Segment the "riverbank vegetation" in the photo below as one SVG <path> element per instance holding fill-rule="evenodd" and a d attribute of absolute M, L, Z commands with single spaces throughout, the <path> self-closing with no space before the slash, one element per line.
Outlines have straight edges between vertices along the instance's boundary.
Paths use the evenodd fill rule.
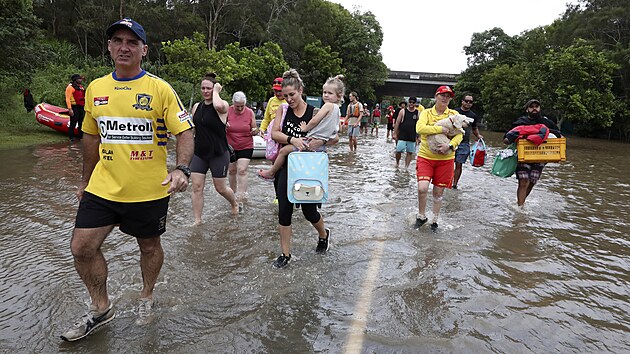
<path fill-rule="evenodd" d="M 81 73 L 90 81 L 112 70 L 104 30 L 110 24 L 124 16 L 135 18 L 144 25 L 148 36 L 149 54 L 142 66 L 149 71 L 168 80 L 187 105 L 200 99 L 197 88 L 198 80 L 205 72 L 214 71 L 225 88 L 223 94 L 226 99 L 236 90 L 244 90 L 250 101 L 264 102 L 270 96 L 270 81 L 291 66 L 303 73 L 307 95 L 320 95 L 322 82 L 330 75 L 345 74 L 347 87 L 358 92 L 363 100 L 373 103 L 375 88 L 383 84 L 388 74 L 380 53 L 383 36 L 381 27 L 371 12 L 349 11 L 337 4 L 322 0 L 156 0 L 97 0 L 92 2 L 28 0 L 0 0 L 0 110 L 3 136 L 18 136 L 37 127 L 32 113 L 26 114 L 19 104 L 22 90 L 29 87 L 36 100 L 63 106 L 64 89 L 72 73 Z M 475 96 L 475 110 L 482 113 L 489 129 L 503 130 L 522 110 L 522 104 L 530 97 L 542 99 L 544 113 L 558 119 L 565 130 L 579 135 L 630 140 L 630 52 L 630 8 L 625 0 L 581 0 L 578 5 L 569 5 L 564 15 L 552 24 L 509 37 L 498 27 L 474 34 L 469 45 L 464 48 L 470 66 L 459 76 L 456 93 L 472 92 Z"/>
<path fill-rule="evenodd" d="M 482 113 L 489 129 L 506 130 L 515 117 L 523 113 L 523 104 L 530 98 L 539 98 L 542 102 L 543 113 L 558 120 L 564 130 L 582 136 L 619 139 L 630 143 L 630 53 L 630 8 L 628 0 L 582 0 L 576 5 L 569 5 L 561 18 L 549 25 L 526 31 L 516 36 L 508 36 L 498 27 L 473 35 L 470 45 L 463 48 L 468 56 L 468 67 L 459 77 L 456 92 L 472 92 L 476 97 L 475 109 Z"/>

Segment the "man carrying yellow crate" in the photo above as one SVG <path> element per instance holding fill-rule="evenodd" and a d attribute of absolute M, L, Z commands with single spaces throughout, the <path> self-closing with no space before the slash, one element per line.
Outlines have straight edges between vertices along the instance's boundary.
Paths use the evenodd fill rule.
<path fill-rule="evenodd" d="M 518 163 L 516 170 L 516 175 L 518 180 L 517 199 L 517 203 L 519 207 L 523 207 L 526 199 L 541 176 L 545 163 Z M 526 114 L 520 117 L 512 124 L 514 128 L 520 126 L 524 126 L 542 124 L 549 128 L 551 134 L 560 137 L 560 132 L 558 126 L 551 120 L 546 117 L 541 115 L 540 101 L 536 99 L 530 99 L 524 107 Z M 503 141 L 507 144 L 512 143 L 506 134 Z"/>

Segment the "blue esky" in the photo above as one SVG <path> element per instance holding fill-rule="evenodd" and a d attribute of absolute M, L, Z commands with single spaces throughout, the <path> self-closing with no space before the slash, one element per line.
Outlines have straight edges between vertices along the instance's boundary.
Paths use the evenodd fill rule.
<path fill-rule="evenodd" d="M 384 32 L 384 38 L 381 50 L 384 62 L 391 70 L 398 70 L 445 73 L 458 73 L 467 68 L 466 56 L 463 52 L 463 47 L 469 44 L 473 33 L 480 32 L 499 26 L 509 35 L 516 35 L 528 29 L 550 24 L 564 13 L 567 3 L 577 3 L 577 0 L 480 0 L 476 1 L 466 0 L 435 1 L 415 0 L 330 0 L 343 6 L 351 11 L 357 6 L 361 12 L 372 11 L 379 21 Z"/>

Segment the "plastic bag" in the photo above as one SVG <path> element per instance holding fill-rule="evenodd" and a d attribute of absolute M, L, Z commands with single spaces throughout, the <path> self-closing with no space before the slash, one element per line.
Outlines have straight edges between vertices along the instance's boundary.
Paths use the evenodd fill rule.
<path fill-rule="evenodd" d="M 486 145 L 483 139 L 478 139 L 476 143 L 473 146 L 470 152 L 470 164 L 475 167 L 480 167 L 484 165 L 486 160 L 487 153 L 486 152 Z"/>
<path fill-rule="evenodd" d="M 500 150 L 495 157 L 492 168 L 491 173 L 494 175 L 505 178 L 512 176 L 515 172 L 517 167 L 518 162 L 518 158 L 515 144 L 510 144 L 507 148 Z"/>

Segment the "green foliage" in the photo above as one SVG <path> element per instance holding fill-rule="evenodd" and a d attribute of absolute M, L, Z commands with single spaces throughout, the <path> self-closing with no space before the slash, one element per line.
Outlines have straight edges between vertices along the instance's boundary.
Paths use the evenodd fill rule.
<path fill-rule="evenodd" d="M 379 23 L 371 12 L 362 13 L 356 12 L 352 14 L 353 21 L 344 23 L 343 31 L 339 34 L 340 47 L 339 52 L 341 53 L 347 76 L 348 87 L 352 90 L 356 90 L 363 99 L 371 100 L 375 99 L 374 88 L 383 84 L 387 76 L 387 68 L 382 61 L 382 57 L 380 53 L 380 49 L 383 37 L 383 33 Z"/>
<path fill-rule="evenodd" d="M 523 112 L 522 106 L 526 103 L 528 74 L 526 66 L 520 65 L 512 65 L 503 64 L 496 67 L 482 77 L 481 84 L 482 90 L 481 95 L 484 99 L 486 113 L 484 117 L 487 127 L 494 130 L 507 130 L 518 115 Z"/>
<path fill-rule="evenodd" d="M 618 104 L 612 92 L 612 74 L 617 67 L 614 63 L 610 62 L 603 53 L 596 51 L 583 40 L 578 40 L 575 44 L 561 50 L 548 52 L 542 60 L 544 77 L 546 77 L 544 97 L 553 112 L 557 114 L 560 125 L 565 119 L 581 126 L 606 128 L 612 126 L 612 119 L 618 108 Z"/>
<path fill-rule="evenodd" d="M 492 129 L 506 130 L 514 118 L 523 112 L 521 105 L 529 98 L 536 97 L 542 100 L 543 113 L 557 118 L 560 124 L 570 121 L 578 134 L 593 136 L 608 131 L 626 139 L 630 139 L 630 122 L 625 109 L 630 106 L 630 9 L 626 0 L 584 0 L 578 5 L 569 5 L 563 17 L 551 25 L 530 30 L 511 38 L 497 28 L 473 35 L 470 45 L 464 48 L 470 65 L 459 77 L 456 92 L 468 91 L 475 96 L 475 111 L 484 114 L 486 121 Z"/>
<path fill-rule="evenodd" d="M 187 38 L 164 43 L 162 49 L 168 62 L 162 68 L 168 79 L 194 83 L 198 83 L 206 72 L 214 72 L 217 76 L 217 80 L 226 88 L 221 97 L 229 100 L 231 93 L 238 91 L 244 91 L 251 100 L 263 100 L 269 89 L 269 84 L 278 74 L 289 68 L 282 56 L 282 51 L 279 46 L 273 43 L 266 43 L 262 46 L 252 50 L 240 47 L 238 42 L 227 45 L 223 50 L 207 49 L 204 35 L 196 32 L 192 39 Z"/>
<path fill-rule="evenodd" d="M 515 59 L 515 43 L 516 39 L 508 35 L 500 28 L 496 27 L 482 32 L 473 34 L 470 45 L 464 47 L 464 51 L 468 58 L 468 66 L 474 66 L 483 65 L 492 62 L 506 63 L 511 62 Z"/>
<path fill-rule="evenodd" d="M 332 51 L 330 46 L 324 46 L 320 40 L 307 44 L 302 55 L 301 71 L 301 75 L 306 87 L 306 95 L 317 96 L 322 95 L 322 86 L 328 78 L 340 74 L 344 74 L 342 67 L 342 60 L 337 53 Z"/>

